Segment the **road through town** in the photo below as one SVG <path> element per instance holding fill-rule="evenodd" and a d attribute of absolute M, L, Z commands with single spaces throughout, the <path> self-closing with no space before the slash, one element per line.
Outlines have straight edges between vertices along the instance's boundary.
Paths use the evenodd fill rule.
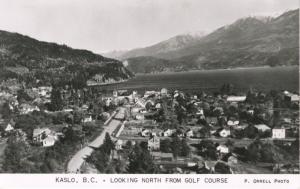
<path fill-rule="evenodd" d="M 111 119 L 107 125 L 103 127 L 105 128 L 104 129 L 98 137 L 87 146 L 78 151 L 71 159 L 68 163 L 67 170 L 68 173 L 78 173 L 80 169 L 80 168 L 84 162 L 86 157 L 90 156 L 94 149 L 92 147 L 96 148 L 101 146 L 103 143 L 105 136 L 106 133 L 109 133 L 111 135 L 114 130 L 121 124 L 121 120 Z M 122 114 L 124 114 L 125 109 L 121 107 L 114 117 L 118 117 Z"/>

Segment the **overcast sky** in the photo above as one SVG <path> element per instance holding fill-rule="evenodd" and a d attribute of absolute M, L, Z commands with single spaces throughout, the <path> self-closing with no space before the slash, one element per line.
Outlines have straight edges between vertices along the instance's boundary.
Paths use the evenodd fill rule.
<path fill-rule="evenodd" d="M 298 0 L 0 0 L 0 30 L 6 30 L 25 34 L 40 40 L 55 42 L 76 48 L 87 49 L 99 53 L 114 50 L 129 49 L 151 45 L 155 43 L 169 38 L 176 35 L 188 32 L 207 30 L 210 31 L 227 24 L 229 24 L 239 18 L 251 15 L 271 15 L 289 10 L 299 8 Z"/>

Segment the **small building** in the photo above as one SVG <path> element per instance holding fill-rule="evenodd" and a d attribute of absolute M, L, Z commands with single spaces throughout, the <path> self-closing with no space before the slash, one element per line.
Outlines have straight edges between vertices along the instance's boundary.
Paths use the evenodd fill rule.
<path fill-rule="evenodd" d="M 115 143 L 115 149 L 118 150 L 122 150 L 123 142 L 122 140 L 118 139 Z"/>
<path fill-rule="evenodd" d="M 228 102 L 244 102 L 246 100 L 246 96 L 228 96 L 227 99 Z"/>
<path fill-rule="evenodd" d="M 150 154 L 153 160 L 160 161 L 169 161 L 169 162 L 173 161 L 173 155 L 172 153 L 156 152 L 151 152 Z"/>
<path fill-rule="evenodd" d="M 162 107 L 163 106 L 159 103 L 158 102 L 155 106 L 156 109 L 161 109 Z"/>
<path fill-rule="evenodd" d="M 48 137 L 47 136 L 51 134 L 51 130 L 47 128 L 37 128 L 39 129 L 34 129 L 33 132 L 33 136 L 32 136 L 34 144 L 35 143 L 39 143 L 43 142 L 44 139 Z"/>
<path fill-rule="evenodd" d="M 152 150 L 150 151 L 155 150 L 159 150 L 160 148 L 160 141 L 159 137 L 155 136 L 152 136 L 148 141 L 148 150 Z"/>
<path fill-rule="evenodd" d="M 228 154 L 229 152 L 229 148 L 225 145 L 220 145 L 216 148 L 217 150 L 220 154 Z"/>
<path fill-rule="evenodd" d="M 257 124 L 259 125 L 254 125 L 254 127 L 258 129 L 258 131 L 262 132 L 266 132 L 271 130 L 271 128 L 264 124 Z"/>
<path fill-rule="evenodd" d="M 43 147 L 49 147 L 54 145 L 56 141 L 56 138 L 53 136 L 50 135 L 48 136 L 44 139 L 43 139 L 42 143 Z"/>
<path fill-rule="evenodd" d="M 143 129 L 141 132 L 141 136 L 146 137 L 150 136 L 151 135 L 151 131 L 148 129 Z"/>
<path fill-rule="evenodd" d="M 168 129 L 166 130 L 164 130 L 162 134 L 162 136 L 169 137 L 173 135 L 176 131 L 177 130 Z"/>
<path fill-rule="evenodd" d="M 191 130 L 188 130 L 185 134 L 186 137 L 193 137 L 194 135 L 194 134 L 193 130 L 189 129 Z"/>
<path fill-rule="evenodd" d="M 143 114 L 136 114 L 135 117 L 136 120 L 144 120 L 145 118 Z"/>
<path fill-rule="evenodd" d="M 91 115 L 88 115 L 84 117 L 83 122 L 83 123 L 92 122 L 93 120 Z"/>
<path fill-rule="evenodd" d="M 219 133 L 220 136 L 226 138 L 224 137 L 228 137 L 232 134 L 231 133 L 230 129 L 222 129 Z"/>
<path fill-rule="evenodd" d="M 237 126 L 239 124 L 239 120 L 229 120 L 227 123 L 228 126 Z"/>
<path fill-rule="evenodd" d="M 163 97 L 164 96 L 168 95 L 168 90 L 166 88 L 162 88 L 160 93 Z"/>
<path fill-rule="evenodd" d="M 14 128 L 11 123 L 8 123 L 5 129 L 3 130 L 6 132 L 10 132 L 14 130 Z"/>
<path fill-rule="evenodd" d="M 273 128 L 272 131 L 272 138 L 277 139 L 284 139 L 286 136 L 286 129 L 284 128 Z"/>
<path fill-rule="evenodd" d="M 31 105 L 27 104 L 23 103 L 25 104 L 21 104 L 19 108 L 20 115 L 21 114 L 26 114 L 30 113 L 34 111 L 40 111 L 40 109 L 36 106 Z"/>

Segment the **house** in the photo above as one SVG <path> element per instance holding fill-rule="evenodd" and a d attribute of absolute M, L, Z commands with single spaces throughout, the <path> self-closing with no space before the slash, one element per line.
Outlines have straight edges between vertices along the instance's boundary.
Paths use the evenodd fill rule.
<path fill-rule="evenodd" d="M 272 138 L 277 139 L 284 139 L 286 136 L 286 129 L 284 128 L 273 128 L 272 131 Z"/>
<path fill-rule="evenodd" d="M 32 136 L 34 144 L 35 143 L 39 143 L 43 142 L 44 139 L 48 137 L 47 136 L 51 134 L 51 130 L 47 128 L 37 128 L 39 129 L 34 129 L 33 132 L 33 136 Z"/>
<path fill-rule="evenodd" d="M 196 115 L 200 116 L 204 116 L 204 112 L 202 108 L 198 108 L 196 114 Z"/>
<path fill-rule="evenodd" d="M 193 130 L 189 129 L 185 134 L 186 137 L 193 137 L 194 135 L 194 134 Z"/>
<path fill-rule="evenodd" d="M 163 131 L 162 136 L 169 137 L 173 135 L 176 131 L 177 130 L 166 129 L 168 130 Z"/>
<path fill-rule="evenodd" d="M 206 117 L 205 119 L 208 124 L 212 125 L 216 125 L 218 122 L 218 121 L 217 117 Z"/>
<path fill-rule="evenodd" d="M 5 129 L 3 130 L 6 132 L 10 132 L 14 130 L 14 128 L 11 123 L 8 123 Z"/>
<path fill-rule="evenodd" d="M 253 126 L 259 130 L 257 131 L 264 132 L 272 130 L 271 129 L 271 128 L 264 124 L 257 124 L 259 125 L 255 125 Z"/>
<path fill-rule="evenodd" d="M 49 147 L 54 145 L 57 139 L 56 140 L 55 136 L 50 135 L 48 136 L 44 139 L 43 139 L 42 143 L 43 147 Z"/>
<path fill-rule="evenodd" d="M 151 136 L 162 136 L 162 132 L 164 132 L 160 129 L 153 129 L 151 133 Z"/>
<path fill-rule="evenodd" d="M 162 88 L 160 92 L 161 95 L 164 96 L 168 95 L 168 90 L 166 88 Z"/>
<path fill-rule="evenodd" d="M 156 109 L 161 109 L 162 107 L 163 106 L 159 103 L 158 102 L 155 106 Z"/>
<path fill-rule="evenodd" d="M 284 91 L 284 99 L 289 102 L 292 102 L 299 103 L 300 98 L 299 95 L 291 93 L 287 91 Z"/>
<path fill-rule="evenodd" d="M 151 131 L 148 129 L 143 129 L 141 132 L 141 136 L 146 137 L 151 135 Z"/>
<path fill-rule="evenodd" d="M 40 109 L 36 106 L 31 105 L 27 104 L 23 103 L 25 104 L 21 104 L 19 108 L 20 115 L 21 114 L 26 114 L 30 113 L 34 111 L 40 111 Z"/>
<path fill-rule="evenodd" d="M 118 97 L 118 92 L 119 91 L 115 90 L 113 92 L 113 97 L 116 97 L 114 98 Z"/>
<path fill-rule="evenodd" d="M 153 152 L 150 152 L 150 154 L 153 160 L 160 161 L 169 161 L 169 162 L 173 161 L 173 153 L 156 152 L 151 151 Z"/>
<path fill-rule="evenodd" d="M 229 152 L 229 148 L 225 145 L 220 145 L 215 149 L 221 154 L 228 154 Z"/>
<path fill-rule="evenodd" d="M 145 118 L 143 114 L 137 114 L 136 116 L 135 114 L 135 119 L 138 120 L 144 120 Z"/>
<path fill-rule="evenodd" d="M 146 91 L 144 94 L 144 98 L 148 98 L 150 96 L 157 96 L 158 94 L 158 92 L 154 91 Z"/>
<path fill-rule="evenodd" d="M 239 124 L 239 120 L 229 120 L 227 123 L 228 126 L 237 126 Z"/>
<path fill-rule="evenodd" d="M 227 102 L 244 102 L 246 100 L 246 96 L 228 96 L 227 98 Z"/>
<path fill-rule="evenodd" d="M 226 138 L 224 137 L 228 137 L 232 134 L 231 133 L 230 129 L 222 129 L 219 133 L 220 136 Z"/>
<path fill-rule="evenodd" d="M 150 151 L 155 150 L 159 150 L 160 148 L 160 141 L 159 137 L 155 136 L 152 136 L 148 141 L 148 150 L 152 150 Z"/>
<path fill-rule="evenodd" d="M 238 160 L 235 154 L 234 154 L 228 157 L 228 163 L 229 165 L 233 165 L 238 163 Z"/>
<path fill-rule="evenodd" d="M 88 115 L 84 117 L 83 122 L 83 123 L 92 122 L 93 120 L 91 115 Z"/>
<path fill-rule="evenodd" d="M 119 139 L 115 142 L 115 149 L 117 150 L 121 150 L 123 145 L 123 141 Z"/>

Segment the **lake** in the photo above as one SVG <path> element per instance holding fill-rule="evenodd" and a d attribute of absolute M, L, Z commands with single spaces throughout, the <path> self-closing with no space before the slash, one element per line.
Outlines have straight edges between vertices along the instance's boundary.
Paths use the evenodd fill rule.
<path fill-rule="evenodd" d="M 166 88 L 172 90 L 176 89 L 184 91 L 193 92 L 202 90 L 207 91 L 217 91 L 225 83 L 229 83 L 233 84 L 236 91 L 246 91 L 251 87 L 254 89 L 265 91 L 273 90 L 286 90 L 294 92 L 299 92 L 299 66 L 290 66 L 288 67 L 273 67 L 245 68 L 226 70 L 207 70 L 183 72 L 150 74 L 138 74 L 133 78 L 128 81 L 123 83 L 101 86 L 102 89 L 106 90 L 123 89 L 143 91 L 146 90 L 158 90 L 162 88 Z"/>

